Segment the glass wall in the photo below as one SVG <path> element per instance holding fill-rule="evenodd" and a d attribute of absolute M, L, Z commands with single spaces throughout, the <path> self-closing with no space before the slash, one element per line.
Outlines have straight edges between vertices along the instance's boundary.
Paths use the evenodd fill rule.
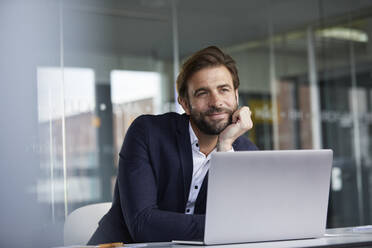
<path fill-rule="evenodd" d="M 240 105 L 248 105 L 253 111 L 254 128 L 246 134 L 261 150 L 331 148 L 334 152 L 334 159 L 327 227 L 337 227 L 372 224 L 371 208 L 372 166 L 372 8 L 371 1 L 325 0 L 255 1 L 193 1 L 162 0 L 120 1 L 110 0 L 36 1 L 4 1 L 1 6 L 4 37 L 0 47 L 8 59 L 1 58 L 1 69 L 5 76 L 2 86 L 14 81 L 3 103 L 7 113 L 3 115 L 9 122 L 3 129 L 5 135 L 1 146 L 6 153 L 4 180 L 22 171 L 31 176 L 17 190 L 32 195 L 34 210 L 42 217 L 43 225 L 39 228 L 54 233 L 48 238 L 36 237 L 50 246 L 62 244 L 62 227 L 66 216 L 77 208 L 88 204 L 112 201 L 113 186 L 116 178 L 118 156 L 127 128 L 136 117 L 142 114 L 156 114 L 179 110 L 174 85 L 179 66 L 190 54 L 209 45 L 218 45 L 237 61 L 241 85 L 239 89 Z M 17 158 L 14 153 L 19 147 L 26 151 L 25 156 Z M 24 126 L 10 124 L 12 120 L 17 123 L 19 115 Z M 14 200 L 11 193 L 8 198 L 18 204 L 24 204 L 23 200 Z M 13 138 L 22 134 L 24 141 Z M 23 99 L 23 105 L 13 99 Z M 27 90 L 28 94 L 23 93 L 22 88 Z"/>

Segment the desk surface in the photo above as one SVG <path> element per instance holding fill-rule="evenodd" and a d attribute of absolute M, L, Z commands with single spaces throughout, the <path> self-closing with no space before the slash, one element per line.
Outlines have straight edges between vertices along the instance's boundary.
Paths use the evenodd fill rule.
<path fill-rule="evenodd" d="M 206 247 L 231 248 L 295 248 L 322 247 L 372 247 L 372 226 L 366 227 L 353 227 L 343 228 L 327 229 L 325 237 L 314 239 L 291 240 L 268 242 L 240 243 L 238 244 L 232 244 L 213 246 L 208 246 Z M 162 242 L 158 243 L 145 243 L 127 244 L 125 248 L 187 248 L 204 247 L 201 245 L 186 245 L 176 244 L 169 242 Z M 62 248 L 76 248 L 97 247 L 95 246 L 69 246 L 65 247 L 59 247 Z"/>
<path fill-rule="evenodd" d="M 298 247 L 302 248 L 309 247 L 372 247 L 372 228 L 365 230 L 356 230 L 353 228 L 337 228 L 333 229 L 327 229 L 325 237 L 314 239 L 294 240 L 267 242 L 244 243 L 236 244 L 218 245 L 218 247 L 222 248 L 275 248 L 293 248 Z M 133 245 L 133 247 L 138 247 L 171 248 L 179 248 L 202 247 L 197 245 L 184 245 L 169 243 L 148 243 L 144 244 Z M 128 247 L 132 247 L 129 244 Z M 215 247 L 213 246 L 207 246 L 210 247 Z"/>

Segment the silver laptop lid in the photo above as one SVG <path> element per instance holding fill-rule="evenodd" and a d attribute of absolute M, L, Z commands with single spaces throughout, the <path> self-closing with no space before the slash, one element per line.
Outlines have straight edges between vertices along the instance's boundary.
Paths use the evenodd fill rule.
<path fill-rule="evenodd" d="M 204 244 L 219 244 L 307 238 L 320 237 L 325 233 L 331 168 L 333 155 L 332 150 L 290 150 L 286 151 L 271 151 L 219 152 L 212 155 L 209 174 Z"/>

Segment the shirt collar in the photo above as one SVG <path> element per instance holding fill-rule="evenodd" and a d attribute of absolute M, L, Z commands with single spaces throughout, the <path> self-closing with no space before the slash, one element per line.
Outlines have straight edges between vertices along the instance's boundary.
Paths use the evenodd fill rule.
<path fill-rule="evenodd" d="M 198 139 L 191 125 L 190 120 L 189 122 L 189 129 L 191 145 L 193 150 L 200 152 L 200 148 L 198 144 Z M 218 152 L 217 151 L 217 150 L 215 147 L 212 152 L 206 157 L 209 159 L 210 159 L 212 153 Z M 231 151 L 234 151 L 232 148 Z"/>
<path fill-rule="evenodd" d="M 194 148 L 194 144 L 195 146 L 198 142 L 198 139 L 196 135 L 193 130 L 192 125 L 191 127 L 191 123 L 189 120 L 189 128 L 190 138 L 191 144 Z"/>

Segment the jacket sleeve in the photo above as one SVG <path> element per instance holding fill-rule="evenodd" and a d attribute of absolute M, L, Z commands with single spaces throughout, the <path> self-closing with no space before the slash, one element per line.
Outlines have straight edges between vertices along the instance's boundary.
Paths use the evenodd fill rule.
<path fill-rule="evenodd" d="M 188 215 L 181 213 L 159 210 L 157 203 L 157 184 L 149 156 L 148 131 L 145 124 L 146 119 L 139 117 L 133 122 L 126 135 L 123 146 L 120 153 L 119 163 L 118 182 L 122 210 L 125 221 L 134 242 L 170 241 L 175 239 L 188 240 L 202 238 L 204 234 L 204 229 L 205 215 Z"/>

